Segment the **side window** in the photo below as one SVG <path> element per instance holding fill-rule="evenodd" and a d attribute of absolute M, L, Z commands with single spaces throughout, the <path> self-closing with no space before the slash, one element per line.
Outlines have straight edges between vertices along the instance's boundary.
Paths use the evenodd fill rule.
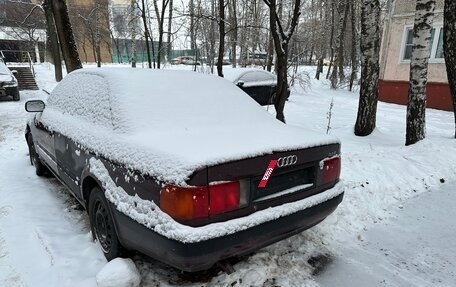
<path fill-rule="evenodd" d="M 47 101 L 47 106 L 64 114 L 81 118 L 98 125 L 107 125 L 112 126 L 111 100 L 109 94 L 109 88 L 106 82 L 101 76 L 81 73 L 68 74 L 57 87 L 52 92 Z"/>
<path fill-rule="evenodd" d="M 413 43 L 413 29 L 411 28 L 407 28 L 406 33 L 405 41 L 404 46 L 403 59 L 401 60 L 409 60 L 411 59 Z"/>

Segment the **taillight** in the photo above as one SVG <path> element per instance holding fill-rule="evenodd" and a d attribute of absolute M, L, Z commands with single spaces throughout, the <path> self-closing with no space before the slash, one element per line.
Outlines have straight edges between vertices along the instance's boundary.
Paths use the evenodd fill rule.
<path fill-rule="evenodd" d="M 187 220 L 201 218 L 234 210 L 245 206 L 248 202 L 249 186 L 247 181 L 237 181 L 218 184 L 212 184 L 208 186 L 200 187 L 182 187 L 170 185 L 165 185 L 160 192 L 160 208 L 172 217 L 178 220 Z"/>
<path fill-rule="evenodd" d="M 239 182 L 230 182 L 222 184 L 214 185 L 210 185 L 209 188 L 210 210 L 210 214 L 217 214 L 233 210 L 239 208 L 240 196 L 240 186 Z"/>
<path fill-rule="evenodd" d="M 166 185 L 160 192 L 160 208 L 169 215 L 174 218 L 180 220 L 186 220 L 207 217 L 208 215 L 208 196 L 207 187 L 197 187 L 187 188 L 170 185 Z"/>
<path fill-rule="evenodd" d="M 323 184 L 329 183 L 335 181 L 340 178 L 341 166 L 341 160 L 340 156 L 336 156 L 331 158 L 325 159 L 323 160 L 320 166 L 323 170 Z"/>

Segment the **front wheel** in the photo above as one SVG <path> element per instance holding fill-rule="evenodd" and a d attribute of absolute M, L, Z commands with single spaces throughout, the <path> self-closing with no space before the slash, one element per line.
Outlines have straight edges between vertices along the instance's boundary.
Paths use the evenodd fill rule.
<path fill-rule="evenodd" d="M 120 243 L 115 230 L 113 218 L 112 218 L 107 201 L 102 190 L 98 187 L 94 187 L 90 193 L 88 210 L 92 234 L 94 239 L 98 241 L 107 260 L 109 261 L 120 256 L 124 253 L 124 250 Z"/>
<path fill-rule="evenodd" d="M 27 141 L 29 149 L 29 155 L 30 161 L 33 166 L 35 166 L 35 171 L 37 176 L 43 176 L 47 174 L 48 170 L 46 166 L 44 166 L 39 157 L 35 149 L 35 148 L 31 134 L 27 137 Z"/>

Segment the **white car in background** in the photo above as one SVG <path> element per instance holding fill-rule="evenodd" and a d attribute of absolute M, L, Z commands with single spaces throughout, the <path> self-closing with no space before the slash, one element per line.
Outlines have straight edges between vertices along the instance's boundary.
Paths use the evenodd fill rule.
<path fill-rule="evenodd" d="M 11 71 L 1 60 L 0 65 L 0 98 L 5 97 L 13 97 L 11 98 L 15 101 L 19 101 L 20 100 L 20 96 L 18 88 L 18 82 L 14 75 L 14 74 L 18 73 L 15 70 Z"/>

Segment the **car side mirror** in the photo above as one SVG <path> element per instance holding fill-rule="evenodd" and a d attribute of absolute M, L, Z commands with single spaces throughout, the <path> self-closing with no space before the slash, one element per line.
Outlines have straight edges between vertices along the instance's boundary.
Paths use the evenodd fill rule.
<path fill-rule="evenodd" d="M 15 77 L 18 73 L 18 71 L 16 70 L 12 70 L 11 72 Z"/>
<path fill-rule="evenodd" d="M 236 85 L 239 87 L 243 87 L 244 86 L 244 82 L 243 81 L 239 81 L 239 83 L 238 81 Z"/>
<path fill-rule="evenodd" d="M 25 110 L 28 112 L 41 112 L 43 111 L 45 107 L 45 103 L 43 101 L 39 100 L 30 100 L 25 103 Z"/>

